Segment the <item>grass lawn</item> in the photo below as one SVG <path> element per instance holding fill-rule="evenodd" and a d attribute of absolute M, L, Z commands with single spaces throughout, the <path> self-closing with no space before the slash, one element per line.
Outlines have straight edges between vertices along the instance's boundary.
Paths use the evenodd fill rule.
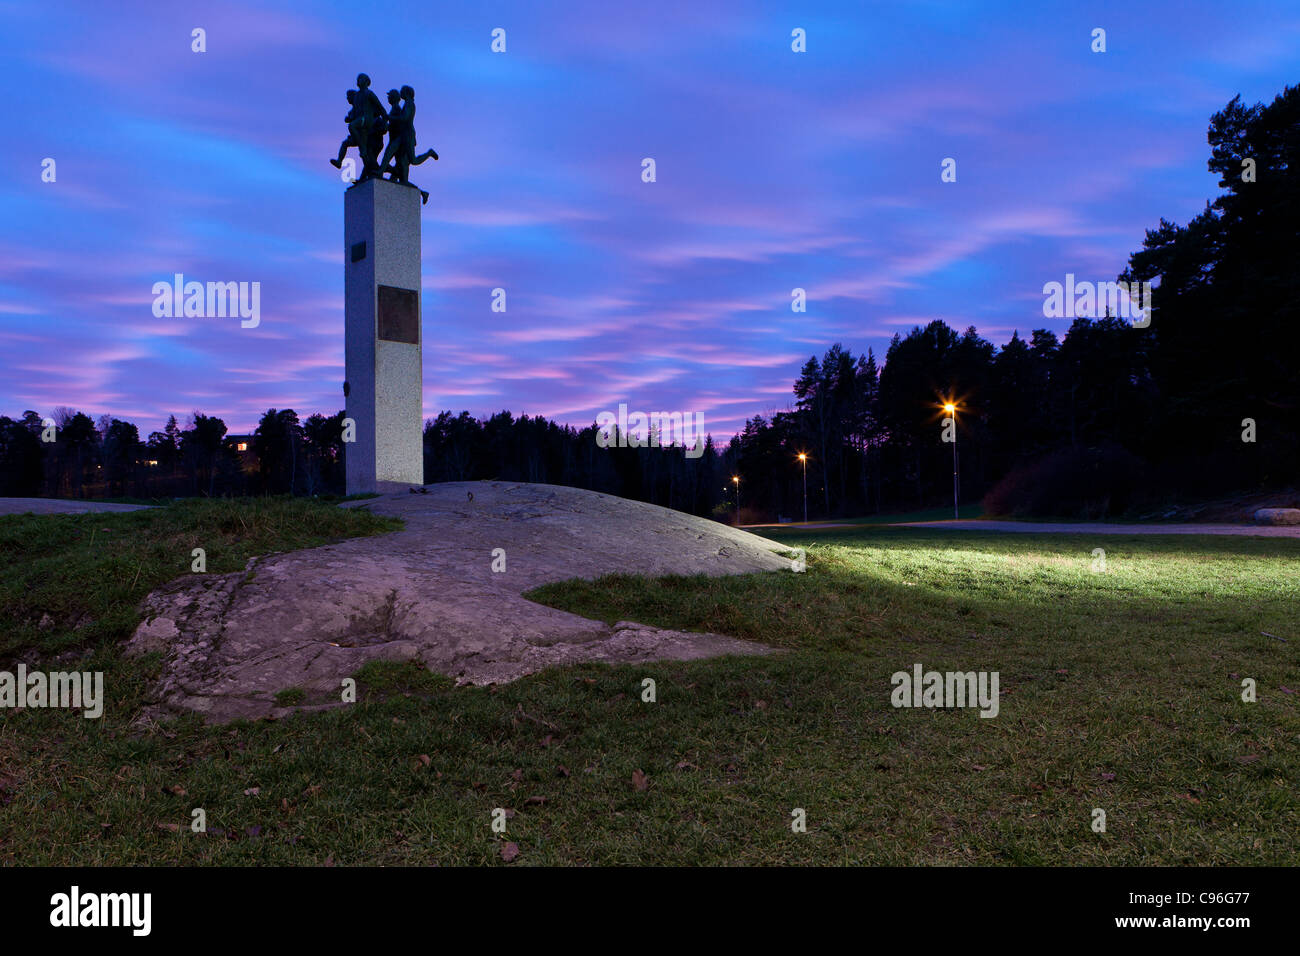
<path fill-rule="evenodd" d="M 188 570 L 190 547 L 207 547 L 209 571 L 239 569 L 249 555 L 386 529 L 381 518 L 306 502 L 191 503 L 132 514 L 0 519 L 0 660 L 22 646 L 50 655 L 89 654 L 64 668 L 103 669 L 109 701 L 101 721 L 52 711 L 0 711 L 0 864 L 500 864 L 508 842 L 519 849 L 515 863 L 769 864 L 1297 864 L 1300 823 L 1300 542 L 1284 539 L 1013 535 L 874 527 L 767 534 L 808 551 L 808 570 L 720 579 L 616 577 L 546 586 L 533 599 L 595 617 L 723 632 L 784 648 L 772 657 L 552 670 L 498 688 L 461 688 L 411 665 L 371 665 L 361 674 L 362 700 L 350 708 L 274 721 L 206 727 L 191 718 L 150 726 L 136 719 L 155 661 L 127 661 L 116 651 L 147 588 Z M 890 676 L 919 662 L 927 669 L 1000 672 L 1001 713 L 892 708 Z M 807 833 L 790 832 L 793 808 L 807 810 Z M 1243 678 L 1258 682 L 1258 703 L 1241 702 Z M 195 807 L 206 810 L 207 834 L 188 828 Z M 490 828 L 494 807 L 508 810 L 505 835 Z M 657 681 L 657 703 L 641 702 L 644 677 Z M 1092 572 L 1094 546 L 1106 548 L 1106 572 Z M 1106 810 L 1106 833 L 1091 830 L 1093 808 Z"/>
<path fill-rule="evenodd" d="M 842 522 L 838 519 L 826 519 L 831 523 L 845 523 L 869 525 L 953 520 L 953 510 L 950 506 L 902 513 L 879 514 L 856 518 L 846 519 Z M 961 505 L 958 514 L 961 519 L 975 519 L 984 517 L 982 504 L 978 503 Z"/>

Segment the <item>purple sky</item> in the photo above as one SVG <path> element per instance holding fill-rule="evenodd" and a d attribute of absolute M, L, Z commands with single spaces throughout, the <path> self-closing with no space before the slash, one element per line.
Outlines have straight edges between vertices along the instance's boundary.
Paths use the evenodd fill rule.
<path fill-rule="evenodd" d="M 423 214 L 424 408 L 486 415 L 504 408 L 585 425 L 606 409 L 703 411 L 709 432 L 727 438 L 750 416 L 786 407 L 801 363 L 837 342 L 882 356 L 890 335 L 936 318 L 1004 343 L 1013 330 L 1069 325 L 1042 317 L 1042 284 L 1065 277 L 1112 280 L 1161 216 L 1184 223 L 1216 193 L 1204 138 L 1209 116 L 1239 92 L 1251 104 L 1300 81 L 1300 6 L 1290 3 L 649 3 L 530 3 L 0 3 L 7 166 L 0 184 L 0 414 L 68 406 L 136 421 L 143 435 L 196 409 L 225 418 L 232 432 L 248 431 L 268 406 L 332 413 L 343 406 L 343 185 L 328 161 L 344 134 L 345 92 L 364 69 L 379 93 L 408 82 L 416 89 L 418 140 L 442 155 L 412 173 L 433 194 Z M 236 318 L 154 318 L 152 285 L 180 271 L 188 280 L 261 282 L 261 325 L 246 330 Z M 957 159 L 957 183 L 940 183 L 940 162 Z M 490 311 L 492 288 L 506 288 L 508 312 Z M 807 289 L 808 312 L 791 312 L 792 288 Z M 1106 29 L 1107 53 L 1090 52 L 1093 28 Z M 206 29 L 207 53 L 191 52 L 192 28 Z M 656 159 L 657 183 L 641 182 L 642 158 Z M 506 29 L 506 53 L 489 50 L 494 27 Z M 791 52 L 793 28 L 807 31 L 807 53 Z M 40 178 L 45 157 L 57 161 L 55 183 Z"/>

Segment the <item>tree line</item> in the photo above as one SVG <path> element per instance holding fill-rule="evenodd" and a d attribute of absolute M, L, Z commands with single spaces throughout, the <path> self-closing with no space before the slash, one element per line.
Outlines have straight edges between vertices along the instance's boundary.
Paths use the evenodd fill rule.
<path fill-rule="evenodd" d="M 1224 191 L 1184 227 L 1162 219 L 1132 255 L 1119 281 L 1152 284 L 1150 324 L 1141 328 L 1114 316 L 1075 319 L 1062 339 L 1041 327 L 996 349 L 970 326 L 960 335 L 941 320 L 893 337 L 880 369 L 871 350 L 857 357 L 839 345 L 805 364 L 795 385 L 792 410 L 750 420 L 731 447 L 751 502 L 769 512 L 797 515 L 802 496 L 802 451 L 809 456 L 810 506 L 824 516 L 931 506 L 952 500 L 952 444 L 943 442 L 944 403 L 954 403 L 962 501 L 982 500 L 992 513 L 1102 515 L 1182 497 L 1200 497 L 1241 490 L 1293 487 L 1300 483 L 1300 269 L 1300 87 L 1288 87 L 1268 105 L 1245 106 L 1237 96 L 1210 120 L 1208 165 Z"/>
<path fill-rule="evenodd" d="M 1289 87 L 1270 104 L 1245 107 L 1238 97 L 1210 119 L 1210 165 L 1224 192 L 1184 227 L 1161 219 L 1118 279 L 1154 284 L 1149 327 L 1139 327 L 1119 317 L 1075 318 L 1063 337 L 1032 324 L 998 348 L 970 326 L 959 332 L 940 319 L 893 337 L 882 362 L 837 344 L 804 364 L 793 384 L 789 409 L 753 418 L 721 449 L 710 435 L 697 458 L 676 447 L 599 447 L 596 424 L 581 428 L 503 411 L 486 418 L 445 411 L 424 423 L 425 482 L 492 479 L 553 483 L 596 490 L 708 516 L 733 517 L 738 501 L 745 520 L 803 517 L 805 485 L 810 518 L 932 507 L 952 500 L 955 437 L 961 501 L 980 501 L 997 513 L 1101 515 L 1168 498 L 1291 486 L 1300 481 L 1300 430 L 1295 423 L 1300 382 L 1300 169 L 1300 87 Z M 183 429 L 174 417 L 143 440 L 130 422 L 56 408 L 57 441 L 36 411 L 0 420 L 0 494 L 146 497 L 277 493 L 342 495 L 345 471 L 344 412 L 300 418 L 293 409 L 268 409 L 252 436 L 230 436 L 222 419 L 195 411 Z M 948 428 L 946 402 L 957 408 Z"/>

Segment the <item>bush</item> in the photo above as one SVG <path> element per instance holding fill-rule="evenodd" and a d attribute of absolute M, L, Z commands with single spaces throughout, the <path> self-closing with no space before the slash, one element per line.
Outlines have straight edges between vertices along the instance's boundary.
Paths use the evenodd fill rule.
<path fill-rule="evenodd" d="M 1064 517 L 1090 519 L 1121 515 L 1137 507 L 1146 495 L 1146 466 L 1143 460 L 1119 446 L 1110 445 L 1097 448 L 1074 448 L 1057 451 L 1037 460 L 1013 467 L 988 493 L 983 500 L 984 513 L 994 516 L 1027 517 Z"/>

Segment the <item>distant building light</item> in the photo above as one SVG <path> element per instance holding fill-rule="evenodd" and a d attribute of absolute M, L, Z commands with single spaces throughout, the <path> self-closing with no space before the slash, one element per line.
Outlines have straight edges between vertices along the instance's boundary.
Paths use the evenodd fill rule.
<path fill-rule="evenodd" d="M 238 452 L 244 452 L 248 450 L 248 446 L 246 442 L 239 442 L 236 447 Z"/>

